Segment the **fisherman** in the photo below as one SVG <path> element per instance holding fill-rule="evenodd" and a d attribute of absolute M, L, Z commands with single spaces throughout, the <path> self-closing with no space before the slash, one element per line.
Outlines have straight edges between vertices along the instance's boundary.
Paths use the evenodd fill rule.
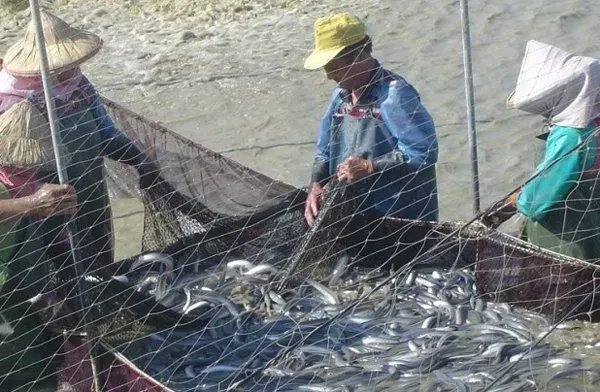
<path fill-rule="evenodd" d="M 38 181 L 39 168 L 53 166 L 53 154 L 50 131 L 47 121 L 34 105 L 25 100 L 14 105 L 0 117 L 0 220 L 0 391 L 56 391 L 56 378 L 53 358 L 60 347 L 59 335 L 49 333 L 33 308 L 32 299 L 45 290 L 50 279 L 49 264 L 45 253 L 43 223 L 50 216 L 71 216 L 76 212 L 77 200 L 75 189 L 67 184 L 43 184 Z"/>
<path fill-rule="evenodd" d="M 72 27 L 56 16 L 43 9 L 41 16 L 52 82 L 52 90 L 58 121 L 58 129 L 64 146 L 67 176 L 77 192 L 78 208 L 74 219 L 79 253 L 83 261 L 97 261 L 101 266 L 113 262 L 113 243 L 111 216 L 107 187 L 104 178 L 104 156 L 134 166 L 140 174 L 140 187 L 145 189 L 154 184 L 158 177 L 158 168 L 138 146 L 115 127 L 102 104 L 96 91 L 87 78 L 80 72 L 79 65 L 94 56 L 102 47 L 102 40 L 94 34 Z M 0 114 L 18 103 L 27 100 L 37 107 L 47 117 L 37 51 L 34 26 L 30 23 L 23 38 L 7 50 L 0 76 Z M 47 245 L 56 245 L 54 240 L 58 235 L 57 230 L 65 226 L 55 219 L 48 219 L 45 225 Z M 56 183 L 56 168 L 44 174 L 39 172 L 41 179 L 46 175 Z M 59 247 L 57 253 L 68 254 L 68 250 Z M 89 263 L 84 263 L 85 268 L 89 268 Z"/>
<path fill-rule="evenodd" d="M 594 58 L 573 55 L 551 45 L 531 40 L 527 46 L 514 92 L 508 97 L 507 106 L 544 117 L 547 132 L 538 137 L 545 141 L 545 152 L 533 175 L 520 189 L 509 197 L 502 207 L 482 218 L 482 222 L 492 227 L 497 227 L 518 212 L 524 216 L 523 238 L 536 245 L 565 255 L 589 261 L 597 261 L 600 257 L 600 184 L 597 179 L 600 172 L 600 139 L 598 132 L 600 125 L 600 63 Z"/>
<path fill-rule="evenodd" d="M 438 147 L 434 123 L 415 88 L 400 76 L 384 69 L 372 55 L 372 40 L 366 33 L 364 23 L 352 14 L 343 13 L 320 18 L 314 24 L 315 49 L 305 62 L 304 67 L 312 71 L 323 67 L 328 78 L 337 83 L 319 129 L 317 139 L 317 151 L 312 172 L 312 181 L 304 212 L 308 223 L 312 224 L 319 211 L 324 185 L 335 175 L 340 182 L 350 184 L 357 194 L 366 197 L 366 209 L 377 214 L 410 219 L 438 220 L 438 202 L 435 164 L 438 156 Z"/>

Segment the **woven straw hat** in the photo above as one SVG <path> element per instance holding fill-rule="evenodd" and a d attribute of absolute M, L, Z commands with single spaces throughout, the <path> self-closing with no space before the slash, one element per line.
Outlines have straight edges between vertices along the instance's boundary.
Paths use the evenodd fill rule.
<path fill-rule="evenodd" d="M 0 163 L 9 166 L 28 168 L 41 167 L 49 168 L 54 166 L 54 158 L 50 127 L 46 119 L 37 108 L 28 101 L 24 100 L 14 105 L 8 110 L 0 116 L 0 158 Z"/>
<path fill-rule="evenodd" d="M 61 72 L 75 67 L 92 57 L 101 49 L 103 42 L 97 35 L 72 27 L 56 16 L 42 9 L 41 16 L 50 72 Z M 7 50 L 4 60 L 4 68 L 11 74 L 15 76 L 39 76 L 39 57 L 37 48 L 35 44 L 35 29 L 32 21 L 30 22 L 23 38 Z"/>

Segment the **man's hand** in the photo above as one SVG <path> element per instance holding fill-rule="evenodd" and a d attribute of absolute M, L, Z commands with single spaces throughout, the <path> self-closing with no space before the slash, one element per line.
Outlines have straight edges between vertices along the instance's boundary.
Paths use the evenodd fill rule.
<path fill-rule="evenodd" d="M 320 205 L 324 189 L 319 183 L 313 183 L 305 204 L 305 214 L 304 214 L 308 224 L 311 225 L 313 224 L 315 219 L 319 212 Z"/>
<path fill-rule="evenodd" d="M 503 205 L 499 208 L 495 210 L 488 214 L 482 216 L 481 221 L 484 225 L 495 229 L 508 220 L 517 212 L 516 201 L 517 195 L 519 194 L 515 192 L 508 197 Z"/>
<path fill-rule="evenodd" d="M 363 178 L 373 174 L 373 168 L 371 160 L 361 158 L 356 156 L 349 156 L 343 163 L 338 166 L 337 171 L 337 177 L 340 182 L 351 184 Z"/>
<path fill-rule="evenodd" d="M 35 193 L 27 197 L 31 214 L 40 217 L 45 217 L 61 215 L 67 215 L 72 216 L 76 213 L 77 207 L 77 198 L 75 189 L 71 185 L 65 184 L 43 184 Z"/>

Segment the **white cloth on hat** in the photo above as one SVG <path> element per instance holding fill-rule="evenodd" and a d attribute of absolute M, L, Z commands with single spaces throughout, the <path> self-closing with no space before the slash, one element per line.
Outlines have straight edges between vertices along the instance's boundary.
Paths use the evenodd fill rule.
<path fill-rule="evenodd" d="M 529 113 L 542 115 L 550 120 L 553 124 L 578 128 L 586 128 L 592 119 L 600 116 L 600 63 L 597 59 L 583 56 L 576 56 L 554 46 L 536 41 L 528 41 L 515 89 L 506 102 L 508 107 L 522 110 Z"/>

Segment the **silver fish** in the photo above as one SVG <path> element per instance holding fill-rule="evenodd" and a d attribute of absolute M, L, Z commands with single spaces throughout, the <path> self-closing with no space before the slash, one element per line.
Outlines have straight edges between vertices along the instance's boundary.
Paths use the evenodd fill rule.
<path fill-rule="evenodd" d="M 336 294 L 332 291 L 321 284 L 311 279 L 306 279 L 306 283 L 310 285 L 322 295 L 323 299 L 327 304 L 334 305 L 339 303 L 339 299 L 338 299 Z"/>
<path fill-rule="evenodd" d="M 139 256 L 137 260 L 131 265 L 129 270 L 133 271 L 144 265 L 148 264 L 159 263 L 164 266 L 164 272 L 168 272 L 173 271 L 175 263 L 172 257 L 168 255 L 156 252 L 151 253 L 143 254 Z"/>
<path fill-rule="evenodd" d="M 335 285 L 346 271 L 348 267 L 349 258 L 346 253 L 340 257 L 340 258 L 337 263 L 332 272 L 332 275 L 328 283 L 328 286 L 331 287 Z"/>
<path fill-rule="evenodd" d="M 254 268 L 254 264 L 246 260 L 238 259 L 239 260 L 234 260 L 227 263 L 227 269 L 231 270 L 236 269 L 242 270 L 244 271 L 248 271 Z"/>
<path fill-rule="evenodd" d="M 280 271 L 272 266 L 268 264 L 260 264 L 243 273 L 243 275 L 248 275 L 253 276 L 267 274 L 276 274 Z"/>

